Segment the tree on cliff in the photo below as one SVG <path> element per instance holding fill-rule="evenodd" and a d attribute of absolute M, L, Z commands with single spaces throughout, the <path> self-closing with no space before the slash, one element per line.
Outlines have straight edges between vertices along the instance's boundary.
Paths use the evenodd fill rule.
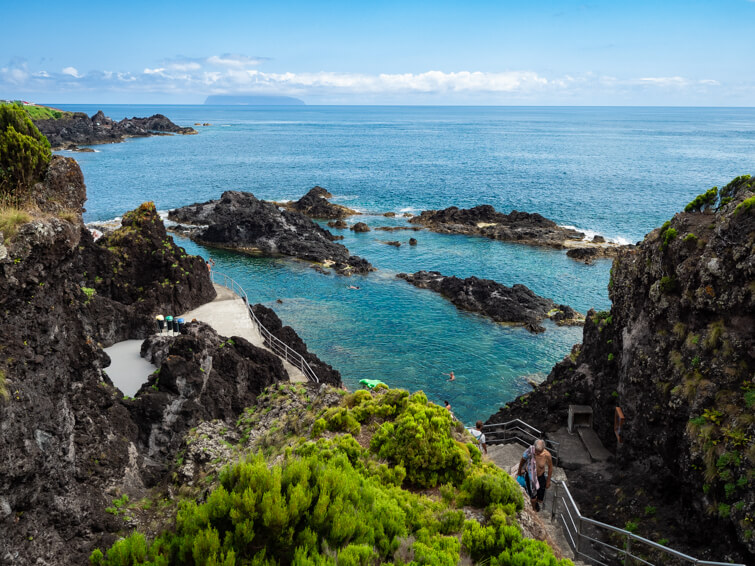
<path fill-rule="evenodd" d="M 30 190 L 34 183 L 41 180 L 52 156 L 49 142 L 32 122 L 19 104 L 2 104 L 0 108 L 0 206 L 18 206 L 24 203 L 29 196 Z"/>

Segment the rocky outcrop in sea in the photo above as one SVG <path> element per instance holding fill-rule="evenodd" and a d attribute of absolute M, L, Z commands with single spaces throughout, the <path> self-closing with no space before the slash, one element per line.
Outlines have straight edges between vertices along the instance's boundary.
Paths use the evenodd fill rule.
<path fill-rule="evenodd" d="M 225 191 L 220 199 L 186 206 L 170 211 L 168 219 L 184 224 L 200 226 L 189 231 L 191 239 L 206 245 L 226 248 L 248 253 L 289 256 L 331 267 L 341 275 L 365 274 L 375 269 L 365 260 L 350 254 L 345 246 L 333 242 L 334 236 L 300 213 L 280 209 L 272 203 L 257 199 L 253 194 L 235 191 Z"/>
<path fill-rule="evenodd" d="M 649 233 L 635 249 L 622 250 L 614 261 L 609 288 L 611 311 L 588 313 L 582 343 L 551 370 L 546 382 L 489 418 L 491 423 L 520 418 L 546 432 L 566 425 L 569 405 L 587 405 L 593 410 L 593 427 L 606 447 L 616 455 L 613 466 L 598 473 L 589 469 L 569 476 L 584 513 L 619 526 L 652 508 L 666 529 L 659 536 L 670 538 L 675 548 L 688 549 L 704 559 L 751 563 L 755 557 L 755 538 L 751 527 L 755 518 L 755 493 L 752 470 L 755 466 L 755 394 L 755 247 L 755 183 L 748 175 L 698 197 L 661 227 Z M 640 522 L 639 534 L 653 537 L 652 523 Z M 618 436 L 615 427 L 618 407 L 625 417 Z"/>
<path fill-rule="evenodd" d="M 361 214 L 360 213 L 347 207 L 329 202 L 333 195 L 323 188 L 319 186 L 315 186 L 305 195 L 297 201 L 285 203 L 275 203 L 291 211 L 300 213 L 311 218 L 330 220 L 341 220 L 349 216 Z"/>
<path fill-rule="evenodd" d="M 413 274 L 400 273 L 396 276 L 419 288 L 430 289 L 441 294 L 460 309 L 481 314 L 497 322 L 520 325 L 535 333 L 544 332 L 545 328 L 539 323 L 548 317 L 560 325 L 578 325 L 584 323 L 584 318 L 572 308 L 565 305 L 558 305 L 551 300 L 537 295 L 524 285 L 518 284 L 510 288 L 492 280 L 473 277 L 462 279 L 452 276 L 445 276 L 438 272 L 419 271 Z"/>
<path fill-rule="evenodd" d="M 83 112 L 66 113 L 60 118 L 56 119 L 38 120 L 34 122 L 37 127 L 48 139 L 53 149 L 76 149 L 77 146 L 120 142 L 129 137 L 145 137 L 153 135 L 182 134 L 194 134 L 198 132 L 190 127 L 179 127 L 162 114 L 156 114 L 150 117 L 142 118 L 125 118 L 117 122 L 109 118 L 100 110 L 90 118 Z"/>
<path fill-rule="evenodd" d="M 537 213 L 520 212 L 515 210 L 508 214 L 498 212 L 491 205 L 481 205 L 468 209 L 462 209 L 451 207 L 441 210 L 422 211 L 420 215 L 412 217 L 408 222 L 421 225 L 435 232 L 447 234 L 461 234 L 479 236 L 503 241 L 556 248 L 585 248 L 596 249 L 601 258 L 615 255 L 618 245 L 610 243 L 597 241 L 588 242 L 584 240 L 585 234 L 573 229 L 563 227 Z"/>

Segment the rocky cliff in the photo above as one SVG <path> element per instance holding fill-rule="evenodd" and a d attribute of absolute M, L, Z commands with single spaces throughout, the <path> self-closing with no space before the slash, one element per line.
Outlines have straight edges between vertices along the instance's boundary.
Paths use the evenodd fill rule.
<path fill-rule="evenodd" d="M 675 532 L 673 540 L 705 557 L 755 560 L 755 475 L 755 268 L 755 181 L 744 175 L 722 188 L 702 194 L 662 227 L 651 232 L 635 250 L 623 250 L 614 262 L 608 290 L 613 304 L 610 312 L 588 312 L 582 344 L 575 347 L 571 355 L 555 366 L 545 382 L 492 417 L 489 422 L 500 422 L 517 417 L 549 431 L 565 425 L 569 404 L 583 404 L 593 407 L 595 431 L 616 456 L 614 472 L 603 478 L 589 477 L 582 502 L 589 511 L 613 522 L 633 520 L 644 515 L 641 505 L 672 509 L 661 532 Z M 614 427 L 617 406 L 625 416 L 618 440 Z M 650 519 L 640 522 L 640 534 L 653 535 Z"/>
<path fill-rule="evenodd" d="M 73 159 L 55 158 L 41 187 L 50 213 L 33 206 L 30 220 L 18 226 L 15 235 L 0 244 L 0 523 L 0 564 L 84 564 L 93 547 L 111 544 L 128 522 L 111 505 L 124 495 L 140 498 L 150 486 L 167 480 L 185 433 L 205 418 L 233 422 L 245 407 L 251 406 L 264 386 L 289 379 L 279 359 L 237 337 L 222 337 L 202 324 L 189 324 L 178 338 L 153 338 L 144 345 L 145 353 L 159 368 L 133 400 L 126 397 L 112 385 L 105 371 L 110 362 L 102 347 L 124 339 L 145 338 L 153 333 L 156 313 L 181 313 L 213 299 L 215 292 L 203 261 L 173 244 L 151 202 L 123 216 L 122 227 L 95 242 L 81 220 L 85 192 L 81 172 Z"/>
<path fill-rule="evenodd" d="M 119 142 L 129 137 L 144 137 L 157 134 L 197 134 L 196 130 L 190 127 L 179 127 L 161 113 L 145 118 L 125 118 L 117 122 L 109 118 L 100 110 L 90 118 L 84 113 L 78 112 L 70 114 L 66 113 L 63 117 L 56 119 L 38 120 L 34 122 L 37 127 L 48 139 L 53 149 L 65 148 L 70 149 L 80 145 L 87 145 Z"/>

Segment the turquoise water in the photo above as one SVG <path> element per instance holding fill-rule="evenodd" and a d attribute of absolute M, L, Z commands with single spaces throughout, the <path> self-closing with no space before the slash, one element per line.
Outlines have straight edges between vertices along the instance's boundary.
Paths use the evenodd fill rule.
<path fill-rule="evenodd" d="M 755 169 L 755 109 L 635 108 L 513 108 L 321 107 L 104 106 L 103 111 L 114 119 L 162 112 L 181 125 L 210 122 L 197 136 L 155 137 L 96 147 L 97 153 L 73 154 L 82 166 L 88 189 L 86 221 L 111 219 L 149 199 L 161 210 L 218 197 L 226 189 L 250 191 L 263 200 L 296 199 L 317 183 L 335 194 L 334 201 L 368 213 L 362 219 L 372 226 L 405 224 L 406 220 L 383 218 L 382 211 L 413 212 L 455 205 L 465 208 L 486 202 L 505 212 L 514 209 L 540 213 L 556 221 L 627 243 L 637 241 L 680 209 L 703 190 Z M 458 310 L 435 293 L 417 289 L 394 277 L 397 272 L 433 269 L 450 275 L 487 277 L 508 285 L 523 283 L 538 293 L 581 310 L 609 308 L 607 286 L 610 262 L 586 266 L 569 260 L 562 251 L 533 248 L 476 238 L 417 232 L 333 232 L 345 235 L 344 245 L 376 266 L 378 272 L 353 279 L 323 275 L 296 261 L 254 258 L 202 248 L 186 240 L 180 241 L 190 252 L 214 256 L 219 268 L 239 281 L 254 299 L 274 308 L 284 322 L 294 327 L 315 353 L 339 369 L 351 389 L 364 377 L 379 378 L 393 386 L 424 390 L 433 401 L 448 400 L 465 423 L 486 417 L 527 388 L 526 377 L 546 374 L 581 338 L 581 329 L 549 326 L 544 334 L 533 335 L 520 328 L 505 327 Z M 407 239 L 416 236 L 419 246 L 395 248 L 381 242 Z M 99 106 L 64 106 L 93 114 Z M 455 371 L 457 381 L 449 384 L 441 372 Z"/>

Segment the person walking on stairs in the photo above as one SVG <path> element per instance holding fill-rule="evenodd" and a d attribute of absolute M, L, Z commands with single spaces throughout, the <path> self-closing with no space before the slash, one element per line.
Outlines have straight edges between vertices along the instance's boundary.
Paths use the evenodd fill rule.
<path fill-rule="evenodd" d="M 487 455 L 487 448 L 486 437 L 482 431 L 483 427 L 483 422 L 480 420 L 478 420 L 474 429 L 470 428 L 467 429 L 473 436 L 477 442 L 479 448 L 481 453 Z"/>
<path fill-rule="evenodd" d="M 538 512 L 543 504 L 545 494 L 545 490 L 550 487 L 553 470 L 553 465 L 552 456 L 549 451 L 545 449 L 545 442 L 541 439 L 537 439 L 533 445 L 526 449 L 519 464 L 518 475 L 525 475 L 526 490 L 531 500 L 532 507 Z M 546 477 L 545 470 L 547 464 L 548 472 Z"/>

